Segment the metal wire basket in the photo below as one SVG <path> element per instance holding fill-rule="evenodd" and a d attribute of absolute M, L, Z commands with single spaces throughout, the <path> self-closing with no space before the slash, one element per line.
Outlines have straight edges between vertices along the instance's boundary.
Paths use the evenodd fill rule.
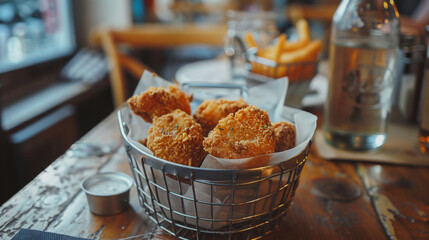
<path fill-rule="evenodd" d="M 277 165 L 243 170 L 224 170 L 199 168 L 176 164 L 153 156 L 141 150 L 133 140 L 128 137 L 133 116 L 126 105 L 118 111 L 118 117 L 121 133 L 136 186 L 140 203 L 149 215 L 150 219 L 167 232 L 180 239 L 259 239 L 273 231 L 279 223 L 282 217 L 287 214 L 299 182 L 299 178 L 310 150 L 310 144 L 296 156 Z"/>
<path fill-rule="evenodd" d="M 254 55 L 250 55 L 247 66 L 247 70 L 249 75 L 256 79 L 267 80 L 271 80 L 287 76 L 291 83 L 306 81 L 310 81 L 316 75 L 317 69 L 318 61 L 307 61 L 292 63 L 281 63 Z"/>

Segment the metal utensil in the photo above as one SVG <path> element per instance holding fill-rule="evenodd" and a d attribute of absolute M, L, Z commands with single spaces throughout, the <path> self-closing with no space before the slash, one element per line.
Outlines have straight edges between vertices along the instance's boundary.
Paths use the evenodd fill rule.
<path fill-rule="evenodd" d="M 71 145 L 70 149 L 66 151 L 66 156 L 71 157 L 83 158 L 93 156 L 103 156 L 110 153 L 115 149 L 109 146 L 98 145 L 82 142 L 76 142 L 75 144 Z"/>

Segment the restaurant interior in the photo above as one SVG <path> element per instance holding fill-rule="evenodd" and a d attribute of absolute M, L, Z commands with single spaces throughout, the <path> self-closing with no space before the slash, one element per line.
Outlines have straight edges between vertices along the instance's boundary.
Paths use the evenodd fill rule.
<path fill-rule="evenodd" d="M 332 22 L 341 0 L 217 0 L 0 0 L 0 179 L 1 183 L 0 204 L 4 204 L 58 159 L 75 156 L 79 148 L 94 147 L 79 144 L 81 139 L 102 121 L 116 112 L 135 92 L 144 71 L 153 72 L 163 79 L 184 86 L 193 80 L 214 84 L 229 81 L 236 84 L 234 72 L 250 71 L 251 76 L 262 75 L 263 80 L 287 76 L 290 82 L 284 105 L 315 113 L 320 119 L 327 120 L 326 115 L 322 117 L 331 82 L 329 63 L 334 52 L 330 47 L 332 40 Z M 422 121 L 424 82 L 429 86 L 429 80 L 424 73 L 429 63 L 426 53 L 427 41 L 425 26 L 429 24 L 429 1 L 394 0 L 400 21 L 400 38 L 396 47 L 402 52 L 399 63 L 406 58 L 395 71 L 392 92 L 392 106 L 388 121 L 418 130 Z M 303 33 L 307 38 L 308 55 L 304 59 L 304 64 L 277 70 L 272 67 L 262 67 L 248 58 L 242 59 L 236 56 L 246 56 L 254 51 L 252 56 L 266 56 L 272 63 L 282 58 L 281 51 L 287 52 L 287 44 L 293 48 L 303 39 Z M 418 138 L 411 142 L 416 164 L 420 169 L 429 166 L 429 156 L 423 146 L 418 149 Z M 368 152 L 360 151 L 340 154 L 338 158 L 361 159 L 372 162 L 378 157 L 367 157 Z M 331 148 L 313 141 L 317 149 Z M 279 48 L 281 40 L 287 43 Z M 388 1 L 374 0 L 380 4 Z M 398 164 L 387 160 L 386 164 Z M 317 121 L 318 128 L 323 124 Z"/>
<path fill-rule="evenodd" d="M 69 147 L 109 114 L 118 106 L 113 97 L 115 91 L 109 80 L 109 70 L 112 66 L 95 32 L 99 29 L 127 29 L 131 27 L 156 23 L 173 27 L 194 24 L 227 25 L 227 10 L 264 11 L 278 10 L 281 15 L 285 13 L 286 3 L 265 1 L 161 1 L 127 0 L 123 1 L 41 0 L 9 1 L 0 1 L 0 67 L 1 165 L 1 174 L 3 181 L 10 183 L 2 186 L 1 202 L 5 201 L 29 182 L 66 151 Z M 168 46 L 160 46 L 152 47 L 150 43 L 145 46 L 128 50 L 140 62 L 167 80 L 173 80 L 178 69 L 188 63 L 224 56 L 223 35 L 220 41 L 209 45 L 201 44 L 186 44 L 182 47 Z M 127 82 L 126 97 L 130 97 L 140 77 L 124 72 Z M 321 16 L 325 22 L 316 26 L 319 37 L 323 37 L 322 33 L 332 16 Z M 287 29 L 292 25 L 292 21 L 282 16 L 278 23 L 280 28 Z M 322 1 L 335 8 L 338 1 Z M 225 34 L 222 27 L 219 35 Z M 335 10 L 327 8 L 330 14 Z"/>

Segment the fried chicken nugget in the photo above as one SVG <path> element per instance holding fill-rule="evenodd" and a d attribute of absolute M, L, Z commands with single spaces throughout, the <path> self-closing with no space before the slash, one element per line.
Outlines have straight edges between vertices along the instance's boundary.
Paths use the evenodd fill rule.
<path fill-rule="evenodd" d="M 193 116 L 196 121 L 200 124 L 203 130 L 203 135 L 207 136 L 211 130 L 215 128 L 219 121 L 220 120 L 228 115 L 248 106 L 246 102 L 241 99 L 237 100 L 232 100 L 221 99 L 217 100 L 205 100 L 202 104 L 198 106 Z"/>
<path fill-rule="evenodd" d="M 220 120 L 218 124 L 209 134 L 204 140 L 203 144 L 206 151 L 213 156 L 228 159 L 236 159 L 252 157 L 275 152 L 275 142 L 274 129 L 266 112 L 251 105 L 231 114 Z"/>
<path fill-rule="evenodd" d="M 278 152 L 284 151 L 292 148 L 295 147 L 296 137 L 296 129 L 294 125 L 290 123 L 286 122 L 279 122 L 273 124 L 274 130 L 275 135 L 276 147 L 275 151 Z"/>
<path fill-rule="evenodd" d="M 154 117 L 159 117 L 163 115 L 171 112 L 176 109 L 180 109 L 189 114 L 191 114 L 191 110 L 190 103 L 194 97 L 191 95 L 189 95 L 182 91 L 175 85 L 169 85 L 167 89 L 162 86 L 158 88 L 156 87 L 151 87 L 146 91 L 139 95 L 136 95 L 132 97 L 127 101 L 130 108 L 134 113 L 134 114 L 138 115 L 148 122 L 152 122 Z"/>
<path fill-rule="evenodd" d="M 148 132 L 147 143 L 147 147 L 153 152 L 155 156 L 166 160 L 185 165 L 199 167 L 206 154 L 202 146 L 203 138 L 201 126 L 189 115 L 185 112 L 179 109 L 177 109 L 172 112 L 159 117 L 154 118 L 153 123 Z"/>

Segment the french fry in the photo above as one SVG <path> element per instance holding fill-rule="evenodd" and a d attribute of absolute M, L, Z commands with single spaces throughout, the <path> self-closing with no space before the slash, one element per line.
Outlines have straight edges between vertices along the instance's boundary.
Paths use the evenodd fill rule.
<path fill-rule="evenodd" d="M 277 61 L 280 53 L 281 54 L 283 52 L 285 43 L 287 37 L 286 34 L 283 34 L 279 35 L 278 39 L 275 45 L 267 47 L 258 51 L 258 56 L 261 57 L 275 61 Z"/>
<path fill-rule="evenodd" d="M 298 36 L 298 40 L 294 42 L 290 42 L 286 39 L 284 43 L 283 50 L 285 52 L 297 50 L 304 47 L 310 43 L 310 32 L 308 22 L 304 19 L 299 19 L 301 20 L 297 21 L 296 26 Z M 275 50 L 276 46 L 270 46 L 272 47 L 267 47 L 267 52 L 265 53 L 269 56 L 272 56 L 272 54 L 275 54 Z"/>
<path fill-rule="evenodd" d="M 282 34 L 278 37 L 273 58 L 272 60 L 278 63 L 283 50 L 283 47 L 286 39 L 286 35 L 284 34 Z M 277 65 L 276 67 L 270 67 L 269 72 L 269 76 L 272 77 L 277 77 L 276 70 L 278 69 Z"/>
<path fill-rule="evenodd" d="M 281 56 L 279 62 L 282 64 L 291 64 L 293 65 L 287 66 L 282 66 L 278 68 L 278 76 L 288 76 L 291 82 L 296 80 L 309 78 L 313 73 L 316 66 L 299 64 L 295 66 L 293 64 L 295 63 L 311 62 L 316 61 L 322 46 L 321 40 L 314 40 L 304 47 L 298 50 L 290 52 L 284 52 Z"/>
<path fill-rule="evenodd" d="M 252 34 L 253 33 L 247 32 L 244 35 L 244 39 L 246 44 L 248 48 L 257 48 L 259 53 L 259 47 Z M 258 64 L 255 62 L 251 62 L 252 72 L 260 74 L 262 73 L 258 70 Z"/>
<path fill-rule="evenodd" d="M 251 32 L 246 32 L 244 36 L 244 39 L 246 44 L 248 48 L 257 48 L 259 54 L 260 51 L 263 51 L 259 46 L 255 40 Z M 252 70 L 252 72 L 262 75 L 264 74 L 264 66 L 256 62 L 251 62 Z"/>
<path fill-rule="evenodd" d="M 259 47 L 252 34 L 248 32 L 246 32 L 244 36 L 245 42 L 248 48 L 250 48 L 257 47 L 255 48 L 259 49 Z"/>
<path fill-rule="evenodd" d="M 271 60 L 278 62 L 281 54 L 283 50 L 284 44 L 286 39 L 286 35 L 284 34 L 282 34 L 278 37 L 275 50 L 274 58 Z"/>
<path fill-rule="evenodd" d="M 310 32 L 309 28 L 308 23 L 305 19 L 301 19 L 296 23 L 296 27 L 298 35 L 298 41 L 294 42 L 288 42 L 290 41 L 285 42 L 284 47 L 284 51 L 291 51 L 299 49 L 309 44 L 310 40 Z"/>
<path fill-rule="evenodd" d="M 300 49 L 290 52 L 286 52 L 281 55 L 280 60 L 281 63 L 289 63 L 296 62 L 309 61 L 317 59 L 317 54 L 314 54 L 320 52 L 322 45 L 321 41 L 319 40 L 314 40 L 304 47 Z"/>
<path fill-rule="evenodd" d="M 272 60 L 275 59 L 276 52 L 277 48 L 277 45 L 273 45 L 275 46 L 269 46 L 263 49 L 260 49 L 258 52 L 258 56 L 263 58 Z"/>
<path fill-rule="evenodd" d="M 267 59 L 277 62 L 279 62 L 280 57 L 283 51 L 284 43 L 286 39 L 286 35 L 285 34 L 281 34 L 277 39 L 277 41 L 275 45 L 271 47 L 267 47 L 266 49 L 263 49 L 258 52 L 258 56 Z M 255 70 L 253 72 L 271 77 L 276 77 L 276 68 L 278 67 L 272 67 L 257 63 L 256 65 L 258 65 Z"/>

